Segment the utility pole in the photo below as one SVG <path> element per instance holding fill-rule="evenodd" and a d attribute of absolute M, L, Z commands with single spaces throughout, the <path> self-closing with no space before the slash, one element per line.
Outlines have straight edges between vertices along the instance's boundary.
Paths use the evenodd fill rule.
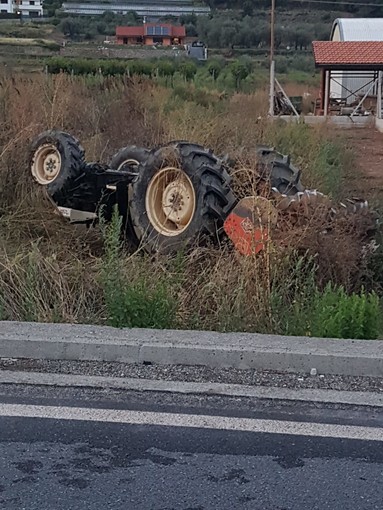
<path fill-rule="evenodd" d="M 270 37 L 270 64 L 274 61 L 275 43 L 275 0 L 271 0 L 271 16 Z"/>
<path fill-rule="evenodd" d="M 270 83 L 269 106 L 269 116 L 274 117 L 274 105 L 275 83 L 275 63 L 274 59 L 275 45 L 275 0 L 271 0 L 271 15 L 270 38 Z"/>

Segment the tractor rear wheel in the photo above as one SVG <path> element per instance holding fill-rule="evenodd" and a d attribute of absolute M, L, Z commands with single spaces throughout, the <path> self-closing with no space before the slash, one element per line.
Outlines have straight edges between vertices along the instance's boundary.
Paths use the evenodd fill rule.
<path fill-rule="evenodd" d="M 85 163 L 84 154 L 84 150 L 76 138 L 62 131 L 50 130 L 39 135 L 33 142 L 31 146 L 30 164 L 30 168 L 32 175 L 36 182 L 45 188 L 49 196 L 57 206 L 68 206 L 68 199 L 71 195 L 73 190 L 84 175 Z"/>
<path fill-rule="evenodd" d="M 227 215 L 235 204 L 236 200 L 230 188 L 230 176 L 223 167 L 221 161 L 210 152 L 199 145 L 183 142 L 173 142 L 151 152 L 131 187 L 130 206 L 130 213 L 133 229 L 144 248 L 151 251 L 174 252 L 193 243 L 202 235 L 217 236 Z"/>
<path fill-rule="evenodd" d="M 301 182 L 300 179 L 301 172 L 291 164 L 289 156 L 285 156 L 271 148 L 261 146 L 257 146 L 257 168 L 261 178 L 269 181 L 271 188 L 276 189 L 279 193 L 291 196 L 297 193 L 305 190 L 305 188 Z"/>
<path fill-rule="evenodd" d="M 112 158 L 109 167 L 115 170 L 124 171 L 138 175 L 140 165 L 145 163 L 150 153 L 148 149 L 131 145 L 133 146 L 127 146 L 119 150 Z M 126 207 L 122 208 L 127 210 L 123 213 L 124 218 L 124 228 L 127 239 L 133 249 L 138 248 L 140 241 L 133 226 L 128 204 L 131 185 L 130 185 L 128 189 L 123 201 L 126 199 Z M 113 205 L 117 200 L 116 196 L 111 196 L 109 200 L 109 215 L 111 218 Z"/>
<path fill-rule="evenodd" d="M 150 152 L 149 150 L 141 147 L 133 146 L 126 146 L 118 151 L 112 158 L 110 164 L 110 168 L 116 170 L 137 171 L 139 165 L 145 162 Z"/>

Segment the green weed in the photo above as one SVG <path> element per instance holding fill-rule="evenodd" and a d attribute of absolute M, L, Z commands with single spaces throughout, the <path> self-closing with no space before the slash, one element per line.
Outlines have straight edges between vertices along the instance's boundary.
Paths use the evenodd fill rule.
<path fill-rule="evenodd" d="M 110 224 L 102 228 L 104 237 L 105 249 L 102 266 L 102 281 L 108 324 L 115 327 L 155 328 L 160 329 L 171 328 L 176 326 L 177 303 L 166 280 L 166 275 L 155 278 L 149 268 L 145 257 L 135 256 L 127 259 L 122 252 L 122 246 L 120 238 L 122 221 L 116 209 Z"/>
<path fill-rule="evenodd" d="M 34 322 L 38 320 L 39 283 L 37 259 L 38 253 L 35 245 L 34 245 L 28 255 L 25 271 L 24 287 L 22 308 L 23 312 L 22 320 L 29 322 Z"/>
<path fill-rule="evenodd" d="M 312 323 L 311 334 L 316 337 L 334 338 L 365 339 L 375 339 L 379 336 L 380 318 L 380 304 L 378 296 L 373 292 L 368 294 L 363 291 L 358 294 L 347 295 L 342 287 L 335 288 L 330 282 L 322 293 L 317 293 L 313 304 Z"/>

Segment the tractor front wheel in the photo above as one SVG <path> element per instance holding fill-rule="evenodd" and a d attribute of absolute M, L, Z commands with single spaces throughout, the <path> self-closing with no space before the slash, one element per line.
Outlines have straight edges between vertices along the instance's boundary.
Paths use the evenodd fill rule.
<path fill-rule="evenodd" d="M 50 198 L 59 206 L 67 206 L 67 200 L 71 195 L 77 181 L 83 176 L 85 167 L 84 150 L 77 139 L 67 133 L 61 131 L 51 130 L 39 135 L 33 142 L 31 147 L 30 164 L 30 171 L 35 181 L 46 189 Z"/>

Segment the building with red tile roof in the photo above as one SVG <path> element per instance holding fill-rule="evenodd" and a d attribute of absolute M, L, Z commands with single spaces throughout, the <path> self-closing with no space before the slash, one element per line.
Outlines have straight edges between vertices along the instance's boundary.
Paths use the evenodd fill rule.
<path fill-rule="evenodd" d="M 160 44 L 164 46 L 177 45 L 183 45 L 186 37 L 186 31 L 184 26 L 179 26 L 168 24 L 147 23 L 141 26 L 122 26 L 116 27 L 116 38 L 117 44 L 125 44 L 134 45 L 138 44 L 147 45 L 151 45 Z"/>
<path fill-rule="evenodd" d="M 313 47 L 314 59 L 317 67 L 324 67 L 334 69 L 339 69 L 343 70 L 349 66 L 353 70 L 361 69 L 368 70 L 375 70 L 383 69 L 383 41 L 313 41 Z"/>
<path fill-rule="evenodd" d="M 322 73 L 319 114 L 327 115 L 332 105 L 335 112 L 346 112 L 349 104 L 357 107 L 351 110 L 355 113 L 370 97 L 369 103 L 376 103 L 374 108 L 379 119 L 381 118 L 382 79 L 383 73 L 383 41 L 316 41 L 312 43 L 315 65 Z M 333 82 L 337 87 L 331 87 Z"/>

